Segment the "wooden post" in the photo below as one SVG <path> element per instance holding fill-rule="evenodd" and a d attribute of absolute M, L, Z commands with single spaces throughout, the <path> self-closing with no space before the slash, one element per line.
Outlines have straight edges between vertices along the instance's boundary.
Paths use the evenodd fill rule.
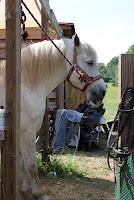
<path fill-rule="evenodd" d="M 120 98 L 124 90 L 128 87 L 134 87 L 134 54 L 123 54 L 120 56 L 119 73 L 119 82 L 120 96 Z M 133 149 L 134 151 L 134 139 L 133 141 L 134 135 L 134 130 L 129 130 L 129 122 L 125 127 L 123 132 L 121 136 L 121 144 L 124 146 L 128 145 L 129 149 Z M 122 124 L 123 123 L 128 114 L 124 114 L 121 120 Z M 128 135 L 128 129 L 130 133 L 129 134 L 130 139 L 129 141 L 127 137 Z"/>
<path fill-rule="evenodd" d="M 42 27 L 44 28 L 47 33 L 48 33 L 49 29 L 48 28 L 48 19 L 45 14 L 43 9 L 41 9 L 41 19 Z M 44 35 L 43 34 L 42 32 L 42 39 Z"/>
<path fill-rule="evenodd" d="M 40 145 L 42 150 L 41 155 L 42 153 L 42 161 L 45 162 L 49 161 L 48 154 L 49 141 L 49 137 L 48 122 L 48 104 L 49 100 L 47 97 L 46 104 L 46 109 L 42 125 L 40 131 Z"/>
<path fill-rule="evenodd" d="M 2 156 L 2 160 L 4 168 L 2 168 L 2 200 L 19 200 L 19 165 L 20 143 L 20 116 L 20 81 L 21 49 L 21 44 L 20 46 L 21 38 L 21 0 L 5 0 L 6 14 L 6 115 L 6 134 L 2 149 L 3 151 Z"/>
<path fill-rule="evenodd" d="M 134 178 L 133 173 L 134 175 L 134 164 L 133 166 L 134 160 L 134 126 L 130 127 L 130 123 L 128 120 L 126 123 L 126 120 L 130 114 L 131 113 L 123 113 L 120 117 L 120 122 L 121 128 L 125 123 L 125 126 L 121 134 L 121 137 L 118 144 L 119 147 L 128 147 L 129 152 L 131 149 L 132 153 L 132 156 L 129 156 L 124 164 L 121 168 L 118 161 L 115 162 L 115 200 L 133 199 L 134 193 L 133 188 Z M 134 54 L 123 54 L 120 56 L 119 65 L 119 92 L 120 98 L 127 87 L 134 87 Z M 134 124 L 134 117 L 131 116 L 131 120 L 133 120 L 132 124 Z M 128 136 L 129 133 L 129 138 Z"/>
<path fill-rule="evenodd" d="M 42 150 L 42 160 L 43 162 L 47 162 L 48 160 L 48 154 L 49 138 L 48 122 L 48 108 L 49 100 L 47 97 L 46 104 L 46 109 L 43 121 L 42 126 L 40 130 L 40 143 Z M 48 32 L 48 20 L 44 13 L 43 9 L 41 9 L 41 19 L 43 28 Z M 45 37 L 42 33 L 42 39 L 44 38 L 45 40 L 46 35 Z"/>
<path fill-rule="evenodd" d="M 65 101 L 64 96 L 64 82 L 62 82 L 56 89 L 56 107 L 59 108 L 64 108 L 64 99 Z"/>

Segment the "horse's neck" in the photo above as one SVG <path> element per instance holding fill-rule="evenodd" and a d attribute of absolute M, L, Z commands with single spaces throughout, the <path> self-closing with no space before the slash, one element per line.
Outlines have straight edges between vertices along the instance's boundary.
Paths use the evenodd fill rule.
<path fill-rule="evenodd" d="M 44 85 L 44 89 L 47 96 L 58 84 L 59 84 L 64 80 L 68 70 L 66 68 L 66 62 L 65 60 L 51 42 L 50 41 L 48 42 L 43 42 L 36 44 L 29 46 L 31 47 L 25 48 L 22 52 L 22 65 L 24 70 L 22 79 L 25 79 L 24 82 L 31 85 L 33 87 Z M 66 39 L 65 43 L 61 40 L 54 41 L 63 53 L 67 53 L 67 57 L 69 53 L 64 49 L 68 48 L 69 45 Z"/>

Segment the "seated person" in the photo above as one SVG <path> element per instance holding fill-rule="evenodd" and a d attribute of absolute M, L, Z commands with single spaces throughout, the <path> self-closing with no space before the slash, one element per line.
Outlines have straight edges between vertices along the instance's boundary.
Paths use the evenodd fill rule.
<path fill-rule="evenodd" d="M 103 105 L 99 106 L 100 107 L 95 107 L 91 104 L 87 105 L 85 102 L 84 104 L 80 104 L 76 110 L 64 109 L 58 109 L 56 116 L 55 125 L 55 132 L 53 140 L 53 146 L 52 144 L 53 153 L 63 153 L 66 146 L 73 142 L 70 140 L 74 140 L 74 146 L 78 146 L 79 139 L 78 132 L 79 126 L 81 126 L 84 124 L 90 124 L 91 127 L 94 128 L 99 124 L 99 121 L 100 119 L 103 115 L 105 111 L 103 108 Z"/>

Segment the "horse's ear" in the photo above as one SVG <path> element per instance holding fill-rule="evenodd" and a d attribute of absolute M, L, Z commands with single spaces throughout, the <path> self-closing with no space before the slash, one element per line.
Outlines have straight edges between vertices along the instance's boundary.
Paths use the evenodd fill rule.
<path fill-rule="evenodd" d="M 74 42 L 75 46 L 79 46 L 80 42 L 78 35 L 76 34 L 74 37 Z"/>

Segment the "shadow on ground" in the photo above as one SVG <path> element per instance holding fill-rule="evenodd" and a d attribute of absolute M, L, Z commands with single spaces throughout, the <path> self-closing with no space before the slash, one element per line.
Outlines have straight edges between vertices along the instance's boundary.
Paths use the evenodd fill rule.
<path fill-rule="evenodd" d="M 72 178 L 66 179 L 62 179 L 52 178 L 50 179 L 48 178 L 44 178 L 43 177 L 42 182 L 44 189 L 49 196 L 50 196 L 52 200 L 113 200 L 114 188 L 114 183 L 108 180 L 96 178 L 83 177 L 79 178 L 74 177 L 71 179 Z"/>

